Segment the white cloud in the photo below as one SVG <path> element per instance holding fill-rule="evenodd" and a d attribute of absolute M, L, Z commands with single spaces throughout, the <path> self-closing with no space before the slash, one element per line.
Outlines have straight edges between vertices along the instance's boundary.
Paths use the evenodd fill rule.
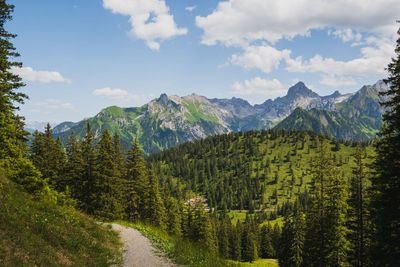
<path fill-rule="evenodd" d="M 12 67 L 11 69 L 12 73 L 18 75 L 23 79 L 28 81 L 44 83 L 59 82 L 64 82 L 68 83 L 72 82 L 70 80 L 63 77 L 59 72 L 53 71 L 38 71 L 34 70 L 30 67 Z"/>
<path fill-rule="evenodd" d="M 187 11 L 191 12 L 197 7 L 195 6 L 188 6 L 184 9 Z"/>
<path fill-rule="evenodd" d="M 65 104 L 61 104 L 61 107 L 65 109 L 70 109 L 71 110 L 75 109 L 75 105 L 70 103 L 63 103 Z"/>
<path fill-rule="evenodd" d="M 103 0 L 103 7 L 110 10 L 114 13 L 130 16 L 129 20 L 132 28 L 130 33 L 133 37 L 144 40 L 149 48 L 155 50 L 159 50 L 160 46 L 160 41 L 166 40 L 178 35 L 184 35 L 188 32 L 186 28 L 178 28 L 174 20 L 174 16 L 169 13 L 169 9 L 164 0 Z"/>
<path fill-rule="evenodd" d="M 238 45 L 242 46 L 258 40 L 265 40 L 273 43 L 282 39 L 290 39 L 296 36 L 309 36 L 312 29 L 323 29 L 328 27 L 340 30 L 350 28 L 360 32 L 364 31 L 387 36 L 394 36 L 397 28 L 395 22 L 400 12 L 400 6 L 398 0 L 355 0 L 351 1 L 345 0 L 334 0 L 330 1 L 322 0 L 302 0 L 298 1 L 288 0 L 231 0 L 220 2 L 215 10 L 206 17 L 196 16 L 196 25 L 203 29 L 202 43 L 208 45 L 223 44 L 227 46 Z"/>
<path fill-rule="evenodd" d="M 70 103 L 59 103 L 62 102 L 58 99 L 47 99 L 43 101 L 38 101 L 30 103 L 34 106 L 36 106 L 47 109 L 65 109 L 74 110 L 76 106 Z"/>
<path fill-rule="evenodd" d="M 362 57 L 353 59 L 348 61 L 342 61 L 331 58 L 325 58 L 318 54 L 308 60 L 305 60 L 301 57 L 286 59 L 287 65 L 286 70 L 293 72 L 320 72 L 335 75 L 360 75 L 367 76 L 371 75 L 378 76 L 386 75 L 385 67 L 387 66 L 394 52 L 394 45 L 392 41 L 388 39 L 367 38 L 367 42 L 371 44 L 371 45 L 360 49 Z"/>
<path fill-rule="evenodd" d="M 286 49 L 281 51 L 267 45 L 262 46 L 249 46 L 244 49 L 244 53 L 240 55 L 235 54 L 231 56 L 230 61 L 231 65 L 238 65 L 243 67 L 246 69 L 252 69 L 254 68 L 259 69 L 265 73 L 270 73 L 274 69 L 278 68 L 280 63 L 284 59 L 289 58 L 291 51 Z"/>
<path fill-rule="evenodd" d="M 349 86 L 356 85 L 357 83 L 352 77 L 342 76 L 338 77 L 333 75 L 324 75 L 322 81 L 321 79 L 320 84 L 328 85 L 329 86 L 334 87 Z"/>
<path fill-rule="evenodd" d="M 117 88 L 113 88 L 107 87 L 105 88 L 97 89 L 93 91 L 93 95 L 115 100 L 130 101 L 134 101 L 141 102 L 147 99 L 150 95 L 144 95 L 132 94 L 125 90 L 124 90 Z"/>
<path fill-rule="evenodd" d="M 357 43 L 361 42 L 362 36 L 360 33 L 356 32 L 349 28 L 346 29 L 341 29 L 333 31 L 331 34 L 336 37 L 341 39 L 344 42 L 354 41 Z"/>
<path fill-rule="evenodd" d="M 286 91 L 283 88 L 282 84 L 277 79 L 269 80 L 258 77 L 256 77 L 250 80 L 246 80 L 242 83 L 238 82 L 233 83 L 232 88 L 235 90 L 231 92 L 236 95 L 259 95 L 266 96 L 272 98 L 285 95 Z"/>

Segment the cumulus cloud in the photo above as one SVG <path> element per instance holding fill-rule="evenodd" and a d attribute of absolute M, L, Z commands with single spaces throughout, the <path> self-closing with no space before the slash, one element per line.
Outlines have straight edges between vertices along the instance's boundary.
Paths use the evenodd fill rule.
<path fill-rule="evenodd" d="M 356 85 L 357 83 L 352 77 L 344 76 L 338 76 L 340 77 L 333 75 L 324 75 L 321 81 L 320 80 L 320 84 L 322 84 L 334 87 L 349 86 Z"/>
<path fill-rule="evenodd" d="M 345 29 L 342 29 L 336 30 L 330 33 L 334 36 L 341 39 L 343 42 L 347 42 L 351 41 L 360 42 L 362 38 L 362 36 L 360 33 L 356 32 L 349 28 Z"/>
<path fill-rule="evenodd" d="M 378 1 L 368 0 L 338 0 L 326 1 L 304 0 L 300 1 L 286 0 L 231 0 L 220 2 L 215 10 L 206 17 L 196 16 L 196 25 L 203 29 L 202 44 L 213 45 L 220 43 L 227 46 L 238 45 L 242 46 L 258 40 L 265 40 L 273 43 L 282 39 L 290 39 L 296 36 L 308 36 L 311 30 L 332 27 L 336 29 L 345 29 L 350 28 L 359 31 L 364 31 L 387 36 L 393 36 L 396 31 L 395 21 L 400 13 L 400 6 L 397 0 L 382 0 Z"/>
<path fill-rule="evenodd" d="M 192 12 L 196 7 L 197 6 L 189 6 L 184 9 L 187 11 Z"/>
<path fill-rule="evenodd" d="M 325 58 L 318 54 L 308 60 L 304 60 L 301 56 L 294 59 L 290 58 L 286 60 L 287 65 L 286 70 L 293 72 L 322 72 L 327 74 L 342 75 L 360 75 L 367 76 L 372 75 L 379 76 L 386 75 L 385 68 L 393 55 L 394 45 L 389 39 L 368 38 L 367 42 L 371 43 L 371 46 L 367 46 L 360 49 L 362 57 L 353 59 L 348 61 L 342 61 L 331 58 Z"/>
<path fill-rule="evenodd" d="M 249 46 L 244 49 L 244 53 L 239 55 L 235 54 L 231 56 L 230 60 L 229 60 L 232 65 L 238 65 L 243 67 L 246 69 L 252 69 L 254 68 L 259 69 L 265 73 L 270 73 L 274 69 L 278 68 L 281 61 L 285 59 L 289 58 L 291 51 L 285 49 L 281 51 L 267 45 L 262 46 Z"/>
<path fill-rule="evenodd" d="M 159 50 L 160 46 L 160 41 L 166 40 L 175 36 L 187 34 L 187 28 L 179 28 L 175 23 L 173 15 L 170 14 L 169 9 L 164 0 L 103 0 L 103 7 L 110 10 L 114 13 L 116 13 L 129 16 L 129 21 L 132 28 L 130 33 L 134 38 L 145 40 L 148 47 L 153 50 Z"/>
<path fill-rule="evenodd" d="M 46 99 L 42 101 L 37 101 L 30 103 L 34 106 L 47 109 L 66 109 L 73 110 L 75 109 L 75 105 L 70 103 L 60 103 L 62 102 L 58 99 Z"/>
<path fill-rule="evenodd" d="M 140 94 L 142 95 L 136 94 L 132 94 L 125 90 L 117 88 L 113 88 L 107 87 L 105 88 L 97 89 L 93 91 L 93 95 L 102 97 L 114 100 L 131 101 L 141 101 L 145 100 L 152 95 L 146 95 Z"/>
<path fill-rule="evenodd" d="M 59 82 L 64 82 L 68 83 L 72 82 L 70 80 L 63 77 L 59 72 L 53 71 L 37 71 L 30 67 L 11 67 L 11 72 L 15 74 L 20 76 L 23 79 L 28 81 L 44 83 Z"/>
<path fill-rule="evenodd" d="M 283 88 L 282 84 L 277 79 L 269 80 L 258 77 L 256 77 L 250 80 L 246 80 L 242 83 L 238 82 L 233 83 L 232 88 L 235 89 L 231 92 L 236 95 L 259 95 L 266 96 L 270 98 L 274 98 L 278 96 L 283 96 L 287 92 Z"/>

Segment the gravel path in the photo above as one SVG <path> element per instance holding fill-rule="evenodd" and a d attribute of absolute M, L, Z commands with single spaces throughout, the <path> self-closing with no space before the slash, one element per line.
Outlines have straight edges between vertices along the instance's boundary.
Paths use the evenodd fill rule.
<path fill-rule="evenodd" d="M 124 244 L 124 262 L 123 267 L 163 267 L 175 266 L 168 261 L 168 260 L 161 257 L 155 255 L 155 250 L 152 246 L 149 240 L 145 237 L 137 230 L 133 228 L 129 228 L 122 226 L 118 224 L 112 224 L 112 228 L 120 233 L 121 239 Z"/>

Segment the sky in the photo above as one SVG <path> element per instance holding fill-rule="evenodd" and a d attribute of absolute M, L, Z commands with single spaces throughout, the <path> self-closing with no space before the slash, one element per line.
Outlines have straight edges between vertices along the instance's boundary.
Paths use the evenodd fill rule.
<path fill-rule="evenodd" d="M 400 0 L 230 0 L 56 0 L 9 0 L 15 7 L 12 21 L 6 24 L 6 30 L 19 36 L 12 41 L 21 55 L 18 59 L 24 67 L 11 70 L 23 78 L 26 86 L 20 90 L 30 97 L 21 108 L 20 114 L 25 116 L 28 125 L 35 121 L 56 124 L 63 121 L 77 121 L 93 116 L 108 106 L 134 107 L 142 105 L 162 94 L 183 96 L 194 93 L 211 98 L 223 98 L 240 97 L 254 104 L 285 95 L 288 88 L 300 80 L 319 95 L 328 95 L 338 90 L 342 93 L 354 92 L 366 84 L 372 84 L 387 76 L 385 68 L 393 56 L 400 16 Z"/>

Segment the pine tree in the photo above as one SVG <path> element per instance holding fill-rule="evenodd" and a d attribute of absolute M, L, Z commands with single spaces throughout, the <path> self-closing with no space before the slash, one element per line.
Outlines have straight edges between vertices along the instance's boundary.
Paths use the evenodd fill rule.
<path fill-rule="evenodd" d="M 275 253 L 272 243 L 272 237 L 271 239 L 272 229 L 271 227 L 268 222 L 268 224 L 264 224 L 261 229 L 261 245 L 260 243 L 261 249 L 261 257 L 266 259 L 274 257 Z"/>
<path fill-rule="evenodd" d="M 91 129 L 90 123 L 88 120 L 86 133 L 80 145 L 80 149 L 82 153 L 83 159 L 83 166 L 82 164 L 83 173 L 81 189 L 81 193 L 78 194 L 82 197 L 81 201 L 83 209 L 88 213 L 93 214 L 94 212 L 93 200 L 97 197 L 94 191 L 95 187 L 95 181 L 97 173 L 96 164 L 96 155 L 94 147 L 94 135 Z"/>
<path fill-rule="evenodd" d="M 17 36 L 6 31 L 5 26 L 6 22 L 12 19 L 13 5 L 9 5 L 5 0 L 0 0 L 0 93 L 0 167 L 4 168 L 8 177 L 18 183 L 23 185 L 28 192 L 35 193 L 39 193 L 46 185 L 40 177 L 40 173 L 36 169 L 27 156 L 26 145 L 28 133 L 24 129 L 23 117 L 19 116 L 16 112 L 19 108 L 18 105 L 23 104 L 28 97 L 24 94 L 17 91 L 25 85 L 21 82 L 21 78 L 11 72 L 13 68 L 22 67 L 22 63 L 12 61 L 12 58 L 20 56 L 15 50 L 14 46 L 10 40 Z"/>
<path fill-rule="evenodd" d="M 306 235 L 304 247 L 304 264 L 307 266 L 346 266 L 348 243 L 346 238 L 347 232 L 345 217 L 347 212 L 347 204 L 346 200 L 347 190 L 344 180 L 339 174 L 326 143 L 323 140 L 318 143 L 318 155 L 315 161 L 311 203 L 306 215 Z"/>
<path fill-rule="evenodd" d="M 258 248 L 257 247 L 257 243 L 255 233 L 252 232 L 251 226 L 251 222 L 247 220 L 246 221 L 243 226 L 241 240 L 241 247 L 242 249 L 241 254 L 241 258 L 243 261 L 250 262 L 254 261 L 258 256 L 257 253 Z"/>
<path fill-rule="evenodd" d="M 285 217 L 284 225 L 282 230 L 281 241 L 280 240 L 281 247 L 278 254 L 279 262 L 279 266 L 294 266 L 298 267 L 303 265 L 303 253 L 304 241 L 305 227 L 304 214 L 295 208 L 295 211 L 292 215 Z"/>
<path fill-rule="evenodd" d="M 145 160 L 143 156 L 143 151 L 139 143 L 137 138 L 135 138 L 133 144 L 132 148 L 128 151 L 126 163 L 126 174 L 125 178 L 126 190 L 125 197 L 127 201 L 126 208 L 127 219 L 130 221 L 137 221 L 145 218 L 145 211 L 148 209 L 146 201 L 148 198 L 148 180 L 147 175 L 146 164 Z"/>
<path fill-rule="evenodd" d="M 383 104 L 386 108 L 386 113 L 382 116 L 385 123 L 379 134 L 380 138 L 377 140 L 376 147 L 377 154 L 375 160 L 374 167 L 376 174 L 372 181 L 372 191 L 371 200 L 372 210 L 371 210 L 375 231 L 373 239 L 374 241 L 374 253 L 373 257 L 375 266 L 400 266 L 400 211 L 399 207 L 400 199 L 400 30 L 399 28 L 397 42 L 395 50 L 396 55 L 388 66 L 389 77 L 385 81 L 391 88 L 380 95 L 387 97 Z"/>
<path fill-rule="evenodd" d="M 148 171 L 149 186 L 149 190 L 147 204 L 148 208 L 146 212 L 146 220 L 150 223 L 158 227 L 163 230 L 166 230 L 166 223 L 165 225 L 166 217 L 166 211 L 160 195 L 158 183 L 158 179 L 154 173 L 153 167 L 151 166 Z"/>
<path fill-rule="evenodd" d="M 181 225 L 182 219 L 182 211 L 181 206 L 178 200 L 172 197 L 168 194 L 168 195 L 164 196 L 164 200 L 166 211 L 166 221 L 167 231 L 168 233 L 178 237 L 182 235 Z"/>
<path fill-rule="evenodd" d="M 51 187 L 59 192 L 64 192 L 66 185 L 66 178 L 64 174 L 67 160 L 66 155 L 62 147 L 62 144 L 60 139 L 55 140 L 52 132 L 50 124 L 46 125 L 44 134 L 37 131 L 34 132 L 32 140 L 32 144 L 30 148 L 31 156 L 32 161 L 37 169 L 42 173 L 42 177 Z"/>
<path fill-rule="evenodd" d="M 122 197 L 121 194 L 122 182 L 118 174 L 118 167 L 115 162 L 115 153 L 112 139 L 107 129 L 102 134 L 99 142 L 97 146 L 95 163 L 96 169 L 94 188 L 92 194 L 95 194 L 92 204 L 94 211 L 94 215 L 97 217 L 112 220 L 121 219 L 123 210 L 121 201 Z"/>
<path fill-rule="evenodd" d="M 241 259 L 241 224 L 239 220 L 236 225 L 237 226 L 232 226 L 229 237 L 229 242 L 230 258 L 233 260 L 240 261 Z"/>
<path fill-rule="evenodd" d="M 349 262 L 356 267 L 366 266 L 370 264 L 369 258 L 370 236 L 369 209 L 368 211 L 369 200 L 367 192 L 367 178 L 366 167 L 364 161 L 365 149 L 359 144 L 354 155 L 355 167 L 353 167 L 353 175 L 350 181 L 350 196 L 348 200 L 349 209 L 348 220 L 350 249 L 349 258 Z"/>
<path fill-rule="evenodd" d="M 67 185 L 70 189 L 73 198 L 78 200 L 78 205 L 82 208 L 82 202 L 84 199 L 85 193 L 82 189 L 82 185 L 84 184 L 84 179 L 83 181 L 85 171 L 84 168 L 84 161 L 80 145 L 79 144 L 74 132 L 71 131 L 66 144 L 67 163 L 65 171 L 66 181 L 67 179 Z"/>

